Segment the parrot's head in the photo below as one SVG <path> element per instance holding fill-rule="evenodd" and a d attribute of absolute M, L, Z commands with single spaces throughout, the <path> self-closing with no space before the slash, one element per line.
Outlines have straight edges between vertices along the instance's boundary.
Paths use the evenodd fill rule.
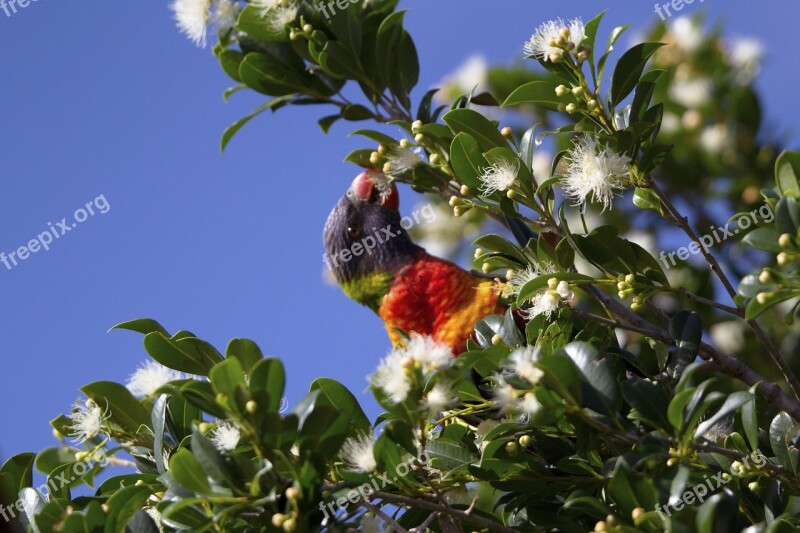
<path fill-rule="evenodd" d="M 377 309 L 383 296 L 387 293 L 396 272 L 405 265 L 413 261 L 422 249 L 414 244 L 401 225 L 398 193 L 394 184 L 388 183 L 386 177 L 377 171 L 367 170 L 357 176 L 347 191 L 330 213 L 324 229 L 325 263 L 348 296 L 361 304 Z"/>

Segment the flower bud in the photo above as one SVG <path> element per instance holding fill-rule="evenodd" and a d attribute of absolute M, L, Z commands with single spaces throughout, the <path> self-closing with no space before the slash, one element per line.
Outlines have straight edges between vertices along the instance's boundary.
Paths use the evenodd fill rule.
<path fill-rule="evenodd" d="M 419 143 L 423 143 L 425 140 L 425 138 L 424 134 L 420 133 L 419 133 L 415 135 L 415 142 Z"/>
<path fill-rule="evenodd" d="M 483 273 L 488 274 L 492 269 L 489 263 L 483 263 L 481 269 Z"/>
<path fill-rule="evenodd" d="M 299 497 L 301 493 L 297 487 L 291 486 L 286 489 L 285 493 L 286 497 L 290 500 L 295 500 Z"/>
<path fill-rule="evenodd" d="M 415 131 L 421 128 L 423 125 L 422 121 L 418 120 L 417 120 L 412 123 L 412 131 Z"/>
<path fill-rule="evenodd" d="M 560 85 L 555 88 L 555 92 L 558 97 L 562 97 L 567 95 L 568 93 L 569 95 L 569 88 L 566 86 L 562 84 L 563 85 Z"/>
<path fill-rule="evenodd" d="M 789 233 L 785 233 L 781 235 L 780 236 L 778 242 L 779 246 L 782 248 L 789 248 L 792 244 L 792 237 Z"/>
<path fill-rule="evenodd" d="M 590 52 L 588 47 L 584 47 L 581 51 L 578 52 L 577 56 L 576 56 L 579 62 L 583 62 L 587 60 L 589 57 Z"/>
<path fill-rule="evenodd" d="M 393 168 L 392 164 L 389 162 L 387 162 L 383 165 L 382 170 L 383 172 L 387 174 L 391 172 Z"/>
<path fill-rule="evenodd" d="M 278 514 L 273 515 L 271 521 L 273 526 L 278 528 L 282 527 L 282 526 L 287 519 L 288 517 L 285 515 L 281 513 L 276 513 Z"/>
<path fill-rule="evenodd" d="M 759 489 L 759 485 L 758 481 L 753 481 L 748 484 L 748 489 L 753 492 L 757 492 Z"/>
<path fill-rule="evenodd" d="M 575 86 L 577 87 L 573 87 L 571 91 L 573 95 L 574 96 L 579 98 L 585 94 L 585 89 L 581 86 Z"/>
<path fill-rule="evenodd" d="M 767 302 L 770 295 L 771 294 L 764 292 L 762 292 L 757 294 L 756 299 L 759 304 L 763 305 Z"/>
<path fill-rule="evenodd" d="M 454 208 L 454 216 L 459 217 L 463 216 L 465 213 L 469 211 L 470 207 L 466 205 L 460 205 L 455 207 Z"/>
<path fill-rule="evenodd" d="M 441 159 L 439 155 L 435 153 L 430 155 L 429 160 L 431 165 L 437 165 L 440 163 Z"/>
<path fill-rule="evenodd" d="M 514 199 L 517 195 L 516 191 L 509 189 L 506 193 L 507 198 L 512 199 Z"/>
<path fill-rule="evenodd" d="M 667 460 L 667 466 L 670 467 L 674 466 L 676 463 L 677 465 L 678 459 L 673 457 Z"/>
<path fill-rule="evenodd" d="M 465 196 L 470 195 L 471 195 L 472 191 L 471 190 L 467 185 L 463 184 L 462 184 L 460 188 L 460 193 Z"/>
<path fill-rule="evenodd" d="M 598 521 L 595 526 L 594 528 L 594 532 L 597 533 L 606 532 L 607 530 L 607 525 L 605 521 Z"/>
<path fill-rule="evenodd" d="M 406 149 L 410 147 L 411 145 L 410 141 L 409 140 L 404 138 L 400 140 L 399 144 L 401 147 Z"/>
<path fill-rule="evenodd" d="M 635 275 L 633 274 L 627 274 L 624 279 L 629 284 L 631 284 L 635 282 Z"/>
<path fill-rule="evenodd" d="M 553 278 L 548 279 L 547 284 L 549 289 L 554 290 L 555 290 L 558 285 L 559 281 L 557 278 L 553 277 Z"/>
<path fill-rule="evenodd" d="M 251 400 L 246 403 L 246 404 L 245 408 L 247 412 L 247 413 L 252 414 L 256 413 L 258 409 L 258 405 L 256 401 L 252 400 Z"/>
<path fill-rule="evenodd" d="M 506 443 L 505 448 L 506 453 L 510 455 L 516 455 L 516 454 L 518 450 L 518 446 L 516 442 L 512 441 L 509 441 L 511 442 Z"/>
<path fill-rule="evenodd" d="M 777 260 L 778 265 L 783 266 L 789 263 L 790 261 L 790 257 L 786 252 L 782 252 L 777 255 L 776 261 Z"/>
<path fill-rule="evenodd" d="M 384 144 L 379 144 L 377 151 L 382 155 L 385 155 L 388 151 Z"/>
<path fill-rule="evenodd" d="M 377 151 L 373 151 L 370 155 L 370 159 L 369 160 L 371 164 L 376 165 L 378 164 L 381 158 L 381 153 L 380 155 Z"/>
<path fill-rule="evenodd" d="M 484 255 L 485 255 L 485 251 L 484 250 L 480 248 L 476 248 L 475 252 L 474 253 L 474 258 L 477 259 L 478 259 Z"/>
<path fill-rule="evenodd" d="M 310 34 L 313 30 L 314 29 L 312 25 L 307 23 L 303 25 L 303 32 L 307 34 Z"/>
<path fill-rule="evenodd" d="M 498 334 L 495 334 L 491 339 L 492 344 L 497 346 L 503 344 L 503 339 L 502 335 Z"/>
<path fill-rule="evenodd" d="M 632 511 L 631 515 L 633 520 L 637 520 L 647 513 L 646 512 L 645 509 L 641 507 L 637 507 Z"/>
<path fill-rule="evenodd" d="M 507 126 L 501 129 L 501 135 L 506 138 L 510 138 L 512 136 L 513 130 L 509 127 Z"/>
<path fill-rule="evenodd" d="M 515 271 L 512 269 L 508 269 L 506 273 L 506 280 L 512 280 L 515 275 Z"/>
<path fill-rule="evenodd" d="M 532 441 L 531 437 L 528 435 L 524 435 L 519 438 L 519 445 L 525 448 L 529 447 L 531 445 Z"/>
<path fill-rule="evenodd" d="M 458 196 L 452 195 L 449 200 L 449 204 L 451 207 L 455 207 L 460 205 L 462 204 L 462 200 Z"/>
<path fill-rule="evenodd" d="M 599 106 L 598 102 L 594 99 L 590 99 L 587 103 L 587 108 L 591 111 L 595 111 Z"/>
<path fill-rule="evenodd" d="M 771 275 L 769 271 L 765 270 L 763 270 L 760 274 L 758 280 L 762 283 L 768 283 L 772 280 Z"/>
<path fill-rule="evenodd" d="M 575 103 L 570 103 L 566 105 L 565 110 L 567 113 L 572 114 L 576 113 L 578 111 L 578 107 Z"/>

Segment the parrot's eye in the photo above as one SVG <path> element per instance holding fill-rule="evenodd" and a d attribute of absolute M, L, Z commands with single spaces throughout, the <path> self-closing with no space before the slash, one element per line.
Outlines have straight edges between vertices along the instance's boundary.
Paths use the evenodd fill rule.
<path fill-rule="evenodd" d="M 355 226 L 348 226 L 347 229 L 347 235 L 352 239 L 356 239 L 360 237 L 361 235 L 361 230 L 359 227 Z"/>

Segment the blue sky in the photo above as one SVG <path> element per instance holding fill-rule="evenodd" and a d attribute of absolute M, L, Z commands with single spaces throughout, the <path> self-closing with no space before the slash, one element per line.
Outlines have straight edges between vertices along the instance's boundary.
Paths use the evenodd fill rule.
<path fill-rule="evenodd" d="M 55 444 L 47 421 L 68 409 L 83 384 L 103 378 L 123 382 L 145 357 L 139 334 L 107 331 L 115 322 L 152 316 L 171 330 L 188 329 L 222 349 L 231 337 L 248 337 L 259 343 L 265 353 L 280 356 L 288 369 L 288 400 L 296 402 L 316 376 L 334 377 L 354 391 L 373 416 L 378 410 L 365 390 L 365 378 L 390 346 L 379 319 L 323 282 L 321 231 L 327 215 L 358 170 L 340 161 L 351 150 L 365 143 L 345 137 L 351 124 L 337 124 L 327 136 L 315 125 L 324 110 L 305 107 L 262 116 L 239 133 L 223 157 L 217 145 L 224 128 L 263 101 L 255 94 L 238 93 L 226 104 L 220 94 L 230 85 L 209 51 L 196 48 L 176 31 L 165 2 L 36 1 L 9 17 L 0 10 L 0 96 L 0 251 L 9 253 L 102 194 L 110 207 L 105 215 L 99 212 L 9 271 L 0 263 L 0 418 L 0 458 Z M 540 22 L 559 16 L 592 18 L 601 3 L 587 0 L 559 3 L 505 0 L 491 2 L 441 0 L 403 3 L 408 9 L 407 26 L 417 42 L 422 62 L 421 92 L 476 52 L 495 62 L 506 63 L 520 59 L 521 45 Z M 699 0 L 683 9 L 682 15 L 705 9 L 711 20 L 727 20 L 727 36 L 756 36 L 768 46 L 768 57 L 760 81 L 771 131 L 789 130 L 796 148 L 798 121 L 796 47 L 790 44 L 800 12 L 800 4 L 772 1 L 755 3 Z M 651 2 L 610 1 L 605 30 L 624 22 L 643 29 L 657 20 Z M 402 202 L 407 210 L 419 201 L 406 190 Z"/>

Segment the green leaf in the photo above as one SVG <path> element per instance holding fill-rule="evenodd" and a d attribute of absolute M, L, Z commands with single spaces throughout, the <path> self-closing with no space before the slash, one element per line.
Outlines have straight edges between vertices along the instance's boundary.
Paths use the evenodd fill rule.
<path fill-rule="evenodd" d="M 517 87 L 508 97 L 503 103 L 501 107 L 510 107 L 525 103 L 529 103 L 536 104 L 551 110 L 557 110 L 560 104 L 566 103 L 566 99 L 558 97 L 555 93 L 555 84 L 549 81 L 544 81 L 540 80 L 530 82 Z"/>
<path fill-rule="evenodd" d="M 19 493 L 22 489 L 33 485 L 33 469 L 35 460 L 37 456 L 33 453 L 27 452 L 18 454 L 10 458 L 0 468 L 0 504 L 8 505 L 15 502 Z"/>
<path fill-rule="evenodd" d="M 170 472 L 177 482 L 187 489 L 197 494 L 211 496 L 213 493 L 204 473 L 203 467 L 190 451 L 182 447 L 170 457 Z"/>
<path fill-rule="evenodd" d="M 234 338 L 228 344 L 225 355 L 226 359 L 230 358 L 234 358 L 238 359 L 242 367 L 245 372 L 250 372 L 255 365 L 264 359 L 263 355 L 259 347 L 254 341 L 247 339 Z"/>
<path fill-rule="evenodd" d="M 762 227 L 754 230 L 745 235 L 742 241 L 747 244 L 761 250 L 776 253 L 780 253 L 782 250 L 778 243 L 780 235 L 776 229 L 772 227 Z"/>
<path fill-rule="evenodd" d="M 155 320 L 144 318 L 120 323 L 112 327 L 109 331 L 117 329 L 123 329 L 138 332 L 146 335 L 147 334 L 153 332 L 160 332 L 165 336 L 169 337 L 169 334 L 165 328 Z"/>
<path fill-rule="evenodd" d="M 458 178 L 466 185 L 475 191 L 479 191 L 482 187 L 482 183 L 480 177 L 489 165 L 482 153 L 479 145 L 475 139 L 469 134 L 461 132 L 457 134 L 451 144 L 450 153 L 451 164 Z"/>
<path fill-rule="evenodd" d="M 677 349 L 670 358 L 667 368 L 668 373 L 673 380 L 677 381 L 683 373 L 686 367 L 696 358 L 699 351 L 703 333 L 702 324 L 698 314 L 692 311 L 680 311 L 672 317 L 669 327 L 671 335 L 676 339 Z"/>
<path fill-rule="evenodd" d="M 216 394 L 222 394 L 226 396 L 229 404 L 233 409 L 236 405 L 237 391 L 240 388 L 244 389 L 246 386 L 246 377 L 240 361 L 234 357 L 218 364 L 211 369 L 209 376 L 213 389 Z"/>
<path fill-rule="evenodd" d="M 205 376 L 214 365 L 216 357 L 206 358 L 192 346 L 181 342 L 182 339 L 169 338 L 159 332 L 153 332 L 146 335 L 144 339 L 144 346 L 149 355 L 158 362 L 167 367 L 176 370 L 192 374 Z"/>
<path fill-rule="evenodd" d="M 792 454 L 790 450 L 790 444 L 789 440 L 795 432 L 796 425 L 790 416 L 784 412 L 780 412 L 772 421 L 769 428 L 769 436 L 772 450 L 779 464 L 797 474 L 797 454 Z"/>
<path fill-rule="evenodd" d="M 250 380 L 250 388 L 254 395 L 262 391 L 269 395 L 269 404 L 266 409 L 270 412 L 278 412 L 283 397 L 286 380 L 285 370 L 281 360 L 274 358 L 260 360 L 252 369 Z"/>
<path fill-rule="evenodd" d="M 659 384 L 641 379 L 628 379 L 621 383 L 621 391 L 624 398 L 630 406 L 638 411 L 639 418 L 646 421 L 655 428 L 663 429 L 669 432 L 671 428 L 670 423 L 666 416 L 668 408 L 668 399 Z"/>
<path fill-rule="evenodd" d="M 450 128 L 455 134 L 463 132 L 469 134 L 477 141 L 483 152 L 487 152 L 493 148 L 501 146 L 507 147 L 508 143 L 498 130 L 496 125 L 479 113 L 470 109 L 453 109 L 441 118 Z"/>
<path fill-rule="evenodd" d="M 326 404 L 334 408 L 348 418 L 356 432 L 362 433 L 366 433 L 370 431 L 371 425 L 354 395 L 345 387 L 337 381 L 327 378 L 318 378 L 311 384 L 310 391 L 319 391 L 317 404 Z"/>
<path fill-rule="evenodd" d="M 772 292 L 765 292 L 760 302 L 758 297 L 753 298 L 747 305 L 745 313 L 745 319 L 750 320 L 758 317 L 768 309 L 782 302 L 793 298 L 800 297 L 800 290 L 796 289 L 785 289 Z"/>
<path fill-rule="evenodd" d="M 263 16 L 261 7 L 253 5 L 248 5 L 240 12 L 236 26 L 237 29 L 260 41 L 273 42 L 280 42 L 288 40 L 284 26 L 277 28 L 270 16 Z"/>
<path fill-rule="evenodd" d="M 508 258 L 522 266 L 526 265 L 527 261 L 522 251 L 507 240 L 499 235 L 493 234 L 488 234 L 478 238 L 473 242 L 474 246 L 486 249 L 490 252 L 496 253 Z"/>
<path fill-rule="evenodd" d="M 800 152 L 786 150 L 780 154 L 776 161 L 775 168 L 775 175 L 777 188 L 785 195 L 792 193 L 796 196 L 800 194 Z"/>
<path fill-rule="evenodd" d="M 590 283 L 594 281 L 594 278 L 577 273 L 567 272 L 557 272 L 552 274 L 544 274 L 526 283 L 520 290 L 517 300 L 518 305 L 532 298 L 534 294 L 548 285 L 548 281 L 553 278 L 559 281 L 566 281 L 572 283 Z"/>
<path fill-rule="evenodd" d="M 717 423 L 746 403 L 751 401 L 755 398 L 750 392 L 740 391 L 729 395 L 720 409 L 712 416 L 699 425 L 693 437 L 700 438 Z"/>
<path fill-rule="evenodd" d="M 113 421 L 117 423 L 124 429 L 131 433 L 136 434 L 141 426 L 149 427 L 150 421 L 150 412 L 132 395 L 128 389 L 118 383 L 106 381 L 99 381 L 84 386 L 80 390 L 89 398 L 93 399 L 102 410 L 107 409 Z"/>
<path fill-rule="evenodd" d="M 450 473 L 455 470 L 462 469 L 476 460 L 465 446 L 460 442 L 440 438 L 429 441 L 427 445 L 426 450 L 433 466 L 446 473 Z"/>
<path fill-rule="evenodd" d="M 621 102 L 636 86 L 640 78 L 645 66 L 651 55 L 657 51 L 665 43 L 649 42 L 645 42 L 637 45 L 625 52 L 618 62 L 613 75 L 611 93 L 611 103 L 615 106 Z"/>

